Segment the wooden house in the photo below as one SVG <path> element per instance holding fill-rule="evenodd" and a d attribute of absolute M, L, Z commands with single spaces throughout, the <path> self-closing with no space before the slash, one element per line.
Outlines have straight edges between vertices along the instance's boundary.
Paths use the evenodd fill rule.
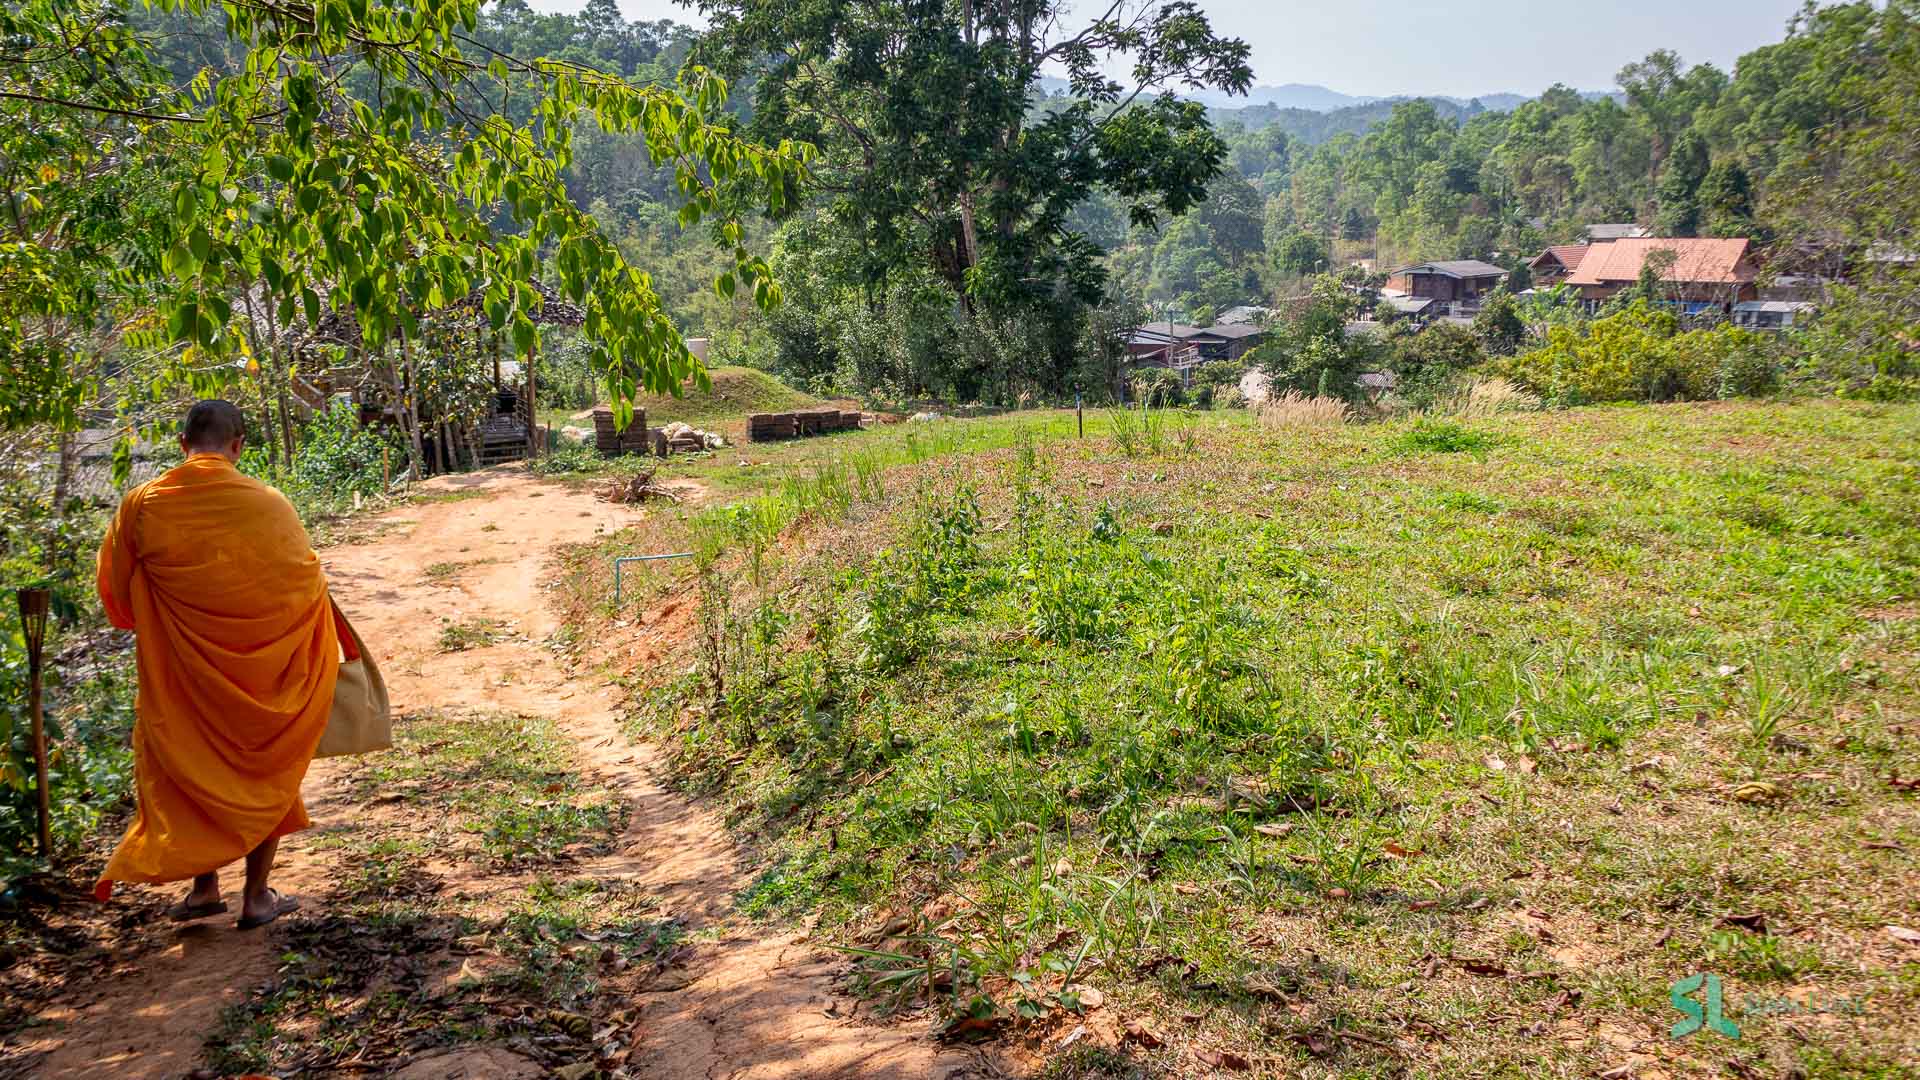
<path fill-rule="evenodd" d="M 1535 288 L 1545 289 L 1559 285 L 1575 272 L 1592 245 L 1586 244 L 1569 244 L 1549 247 L 1528 263 Z"/>
<path fill-rule="evenodd" d="M 1133 364 L 1137 366 L 1166 368 L 1181 373 L 1184 381 L 1191 382 L 1191 370 L 1201 364 L 1216 361 L 1241 359 L 1264 338 L 1266 331 L 1258 326 L 1241 323 L 1223 323 L 1204 328 L 1175 323 L 1162 322 L 1146 324 L 1136 329 L 1129 339 L 1127 348 Z"/>
<path fill-rule="evenodd" d="M 1424 263 L 1402 268 L 1393 272 L 1386 283 L 1387 290 L 1418 300 L 1434 300 L 1452 304 L 1476 304 L 1493 291 L 1507 278 L 1509 272 L 1495 265 L 1476 260 L 1455 260 Z"/>
<path fill-rule="evenodd" d="M 1598 305 L 1636 282 L 1648 260 L 1660 252 L 1671 252 L 1670 265 L 1660 274 L 1667 300 L 1691 315 L 1715 306 L 1730 314 L 1735 304 L 1758 299 L 1758 270 L 1750 256 L 1750 241 L 1743 239 L 1662 238 L 1620 239 L 1590 247 L 1567 280 L 1589 305 Z"/>

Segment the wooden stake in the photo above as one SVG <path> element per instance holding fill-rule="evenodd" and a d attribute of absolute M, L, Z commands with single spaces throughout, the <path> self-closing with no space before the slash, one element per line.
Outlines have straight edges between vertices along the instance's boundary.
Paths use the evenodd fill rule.
<path fill-rule="evenodd" d="M 42 691 L 42 665 L 45 634 L 50 606 L 50 592 L 43 588 L 24 588 L 17 591 L 17 598 L 29 661 L 29 710 L 36 779 L 37 809 L 37 834 L 40 853 L 51 861 L 52 851 L 48 755 L 44 721 Z"/>
<path fill-rule="evenodd" d="M 532 460 L 538 456 L 538 448 L 536 443 L 537 427 L 535 353 L 530 349 L 525 356 L 526 370 L 526 403 L 528 432 L 527 439 L 528 459 Z"/>
<path fill-rule="evenodd" d="M 405 390 L 402 413 L 412 449 L 409 463 L 411 480 L 419 481 L 422 477 L 422 471 L 426 464 L 421 440 L 420 427 L 418 381 L 404 326 L 398 336 L 405 373 Z"/>

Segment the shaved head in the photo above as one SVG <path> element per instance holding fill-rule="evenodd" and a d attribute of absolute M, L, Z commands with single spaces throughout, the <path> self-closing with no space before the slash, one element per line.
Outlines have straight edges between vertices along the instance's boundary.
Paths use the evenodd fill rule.
<path fill-rule="evenodd" d="M 218 399 L 208 399 L 196 403 L 188 412 L 184 420 L 181 441 L 183 449 L 189 452 L 208 452 L 219 453 L 227 451 L 235 441 L 243 438 L 245 433 L 244 417 L 240 410 L 230 402 Z"/>

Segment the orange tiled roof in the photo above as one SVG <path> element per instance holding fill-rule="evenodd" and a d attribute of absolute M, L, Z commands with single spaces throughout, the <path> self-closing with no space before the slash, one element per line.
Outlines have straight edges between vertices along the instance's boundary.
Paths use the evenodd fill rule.
<path fill-rule="evenodd" d="M 1676 253 L 1674 264 L 1663 276 L 1664 281 L 1717 284 L 1745 284 L 1757 278 L 1756 270 L 1746 261 L 1750 241 L 1743 239 L 1654 238 L 1620 239 L 1591 247 L 1567 282 L 1573 285 L 1601 285 L 1636 281 L 1647 257 L 1654 251 L 1669 250 Z"/>
<path fill-rule="evenodd" d="M 1591 246 L 1587 244 L 1568 244 L 1551 246 L 1530 264 L 1537 266 L 1549 253 L 1570 272 L 1577 269 Z"/>

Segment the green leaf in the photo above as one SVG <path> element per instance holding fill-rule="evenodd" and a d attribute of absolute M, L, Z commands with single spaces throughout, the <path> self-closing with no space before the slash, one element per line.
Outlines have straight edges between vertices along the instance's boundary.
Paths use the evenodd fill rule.
<path fill-rule="evenodd" d="M 530 358 L 537 342 L 537 331 L 534 323 L 523 313 L 516 313 L 512 333 L 516 354 Z"/>

